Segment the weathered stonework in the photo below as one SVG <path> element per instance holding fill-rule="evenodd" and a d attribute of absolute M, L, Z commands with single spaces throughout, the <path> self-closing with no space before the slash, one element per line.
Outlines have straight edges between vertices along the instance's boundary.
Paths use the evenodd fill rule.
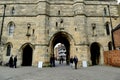
<path fill-rule="evenodd" d="M 26 51 L 26 45 L 27 47 L 28 53 L 32 53 L 31 57 L 29 57 L 33 60 L 31 61 L 31 65 L 36 66 L 40 60 L 44 62 L 44 64 L 49 62 L 50 55 L 54 53 L 53 48 L 58 42 L 64 43 L 67 48 L 68 59 L 66 60 L 69 61 L 70 57 L 75 55 L 78 56 L 79 62 L 86 61 L 87 61 L 90 65 L 95 64 L 91 62 L 94 62 L 91 58 L 92 54 L 91 47 L 92 43 L 95 46 L 99 47 L 98 52 L 99 50 L 99 57 L 95 60 L 99 62 L 95 62 L 97 64 L 104 64 L 103 56 L 103 52 L 108 50 L 108 44 L 111 40 L 111 35 L 107 35 L 106 32 L 105 24 L 106 22 L 110 22 L 110 18 L 108 14 L 108 10 L 107 5 L 111 4 L 110 5 L 110 9 L 112 18 L 113 26 L 114 27 L 119 23 L 118 19 L 113 19 L 118 16 L 117 3 L 116 1 L 100 1 L 75 0 L 33 0 L 35 1 L 29 0 L 11 0 L 7 1 L 0 1 L 0 24 L 2 24 L 3 14 L 4 8 L 4 4 L 6 4 L 6 7 L 4 20 L 2 40 L 4 36 L 6 38 L 6 42 L 5 42 L 0 54 L 1 54 L 3 63 L 9 62 L 8 61 L 10 56 L 6 56 L 7 50 L 7 46 L 10 45 L 11 47 L 11 54 L 9 55 L 17 55 L 18 57 L 18 64 L 20 67 L 23 62 L 23 58 Z M 15 25 L 13 35 L 11 36 L 8 35 L 9 31 L 9 22 L 13 22 Z M 28 23 L 31 25 L 29 30 L 30 36 L 26 36 L 28 28 Z M 106 8 L 107 13 L 106 17 L 103 13 L 104 13 L 104 8 Z M 14 14 L 11 13 L 13 6 L 14 8 Z M 94 30 L 93 28 L 94 24 L 95 24 Z M 28 50 L 30 49 L 31 51 Z"/>

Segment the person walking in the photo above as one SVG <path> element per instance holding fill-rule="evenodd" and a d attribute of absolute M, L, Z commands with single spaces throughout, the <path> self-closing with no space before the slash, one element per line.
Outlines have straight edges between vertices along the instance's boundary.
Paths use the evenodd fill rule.
<path fill-rule="evenodd" d="M 51 67 L 55 67 L 55 60 L 54 55 L 51 55 L 50 60 L 50 65 Z"/>
<path fill-rule="evenodd" d="M 73 60 L 75 65 L 75 69 L 77 69 L 77 67 L 78 59 L 76 55 Z"/>
<path fill-rule="evenodd" d="M 13 56 L 12 54 L 9 60 L 9 67 L 12 68 L 13 68 Z"/>
<path fill-rule="evenodd" d="M 53 67 L 53 56 L 51 54 L 50 61 L 50 66 Z"/>
<path fill-rule="evenodd" d="M 70 60 L 70 65 L 72 69 L 73 67 L 73 57 L 71 57 Z"/>
<path fill-rule="evenodd" d="M 60 56 L 60 64 L 63 64 L 64 59 L 63 56 Z"/>
<path fill-rule="evenodd" d="M 14 59 L 14 67 L 17 68 L 17 56 L 15 56 Z"/>

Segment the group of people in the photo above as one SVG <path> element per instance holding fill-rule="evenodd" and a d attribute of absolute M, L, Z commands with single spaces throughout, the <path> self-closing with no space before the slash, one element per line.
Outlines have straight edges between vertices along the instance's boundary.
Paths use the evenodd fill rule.
<path fill-rule="evenodd" d="M 70 65 L 72 68 L 74 64 L 75 68 L 76 70 L 77 68 L 78 59 L 77 56 L 74 56 L 74 59 L 72 56 L 70 59 Z"/>
<path fill-rule="evenodd" d="M 72 68 L 74 64 L 74 68 L 77 69 L 78 60 L 77 56 L 73 56 L 75 57 L 71 57 L 70 60 L 70 65 Z M 55 67 L 55 59 L 54 55 L 51 55 L 50 60 L 50 65 L 51 67 Z M 63 63 L 63 59 L 62 58 L 64 57 L 60 57 L 60 64 Z"/>
<path fill-rule="evenodd" d="M 13 55 L 12 55 L 9 60 L 9 67 L 12 68 L 17 68 L 17 57 L 16 55 L 13 59 Z"/>

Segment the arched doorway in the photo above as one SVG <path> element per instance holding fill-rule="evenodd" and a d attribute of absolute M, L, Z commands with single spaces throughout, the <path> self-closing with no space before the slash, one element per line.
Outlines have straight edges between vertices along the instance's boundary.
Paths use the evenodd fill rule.
<path fill-rule="evenodd" d="M 53 35 L 53 38 L 52 36 L 50 46 L 51 50 L 51 54 L 55 53 L 54 52 L 54 48 L 56 45 L 56 44 L 60 43 L 64 45 L 66 49 L 65 55 L 66 53 L 66 59 L 65 57 L 66 60 L 65 61 L 67 65 L 69 65 L 70 53 L 70 39 L 71 41 L 70 36 L 68 33 L 61 31 Z M 54 54 L 54 56 L 55 56 L 55 55 Z"/>
<path fill-rule="evenodd" d="M 31 47 L 29 46 L 31 45 L 27 45 L 23 48 L 22 61 L 22 66 L 31 66 L 32 64 L 32 59 L 33 51 Z"/>
<path fill-rule="evenodd" d="M 91 53 L 91 57 L 92 65 L 98 65 L 100 60 L 100 47 L 98 43 L 97 42 L 93 42 L 95 43 L 92 43 L 90 49 Z"/>

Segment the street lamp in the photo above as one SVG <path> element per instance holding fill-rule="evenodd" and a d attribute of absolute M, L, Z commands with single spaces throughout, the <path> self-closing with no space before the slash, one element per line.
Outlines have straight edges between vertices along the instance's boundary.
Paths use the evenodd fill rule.
<path fill-rule="evenodd" d="M 110 20 L 111 30 L 111 35 L 112 41 L 113 49 L 115 49 L 114 39 L 113 34 L 113 28 L 111 16 L 110 7 L 111 6 L 107 5 L 108 9 L 109 16 Z"/>
<path fill-rule="evenodd" d="M 4 20 L 5 14 L 6 4 L 4 4 L 4 10 L 3 14 L 1 27 L 0 34 L 0 51 L 2 52 L 3 51 L 3 47 L 4 47 L 2 43 L 2 34 L 3 30 Z M 2 58 L 3 56 L 0 52 L 0 60 L 1 58 L 0 64 L 2 64 Z"/>
<path fill-rule="evenodd" d="M 4 20 L 5 14 L 6 4 L 4 4 L 4 10 L 2 20 L 1 28 L 0 39 L 0 47 L 2 44 L 2 36 L 3 30 Z"/>

